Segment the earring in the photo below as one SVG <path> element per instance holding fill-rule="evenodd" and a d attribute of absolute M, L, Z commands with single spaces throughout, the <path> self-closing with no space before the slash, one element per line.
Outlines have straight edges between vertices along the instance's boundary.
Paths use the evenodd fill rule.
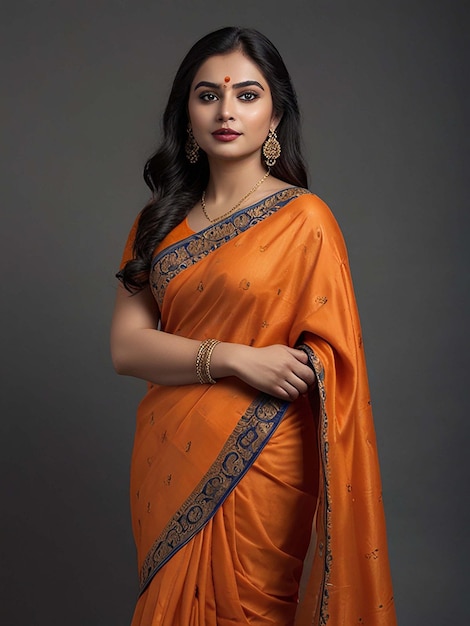
<path fill-rule="evenodd" d="M 192 128 L 189 123 L 187 129 L 188 137 L 185 146 L 185 150 L 186 156 L 190 163 L 194 164 L 198 161 L 199 155 L 199 150 L 200 148 L 195 139 L 193 133 Z"/>
<path fill-rule="evenodd" d="M 273 167 L 275 164 L 281 153 L 281 146 L 277 138 L 277 134 L 274 129 L 270 129 L 268 136 L 263 146 L 263 154 L 265 158 L 266 165 L 269 167 Z"/>

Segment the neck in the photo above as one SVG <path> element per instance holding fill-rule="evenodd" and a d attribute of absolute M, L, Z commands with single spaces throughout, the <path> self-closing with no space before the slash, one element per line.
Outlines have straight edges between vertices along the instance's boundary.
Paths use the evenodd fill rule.
<path fill-rule="evenodd" d="M 268 167 L 263 167 L 257 154 L 255 159 L 239 161 L 210 161 L 210 176 L 206 191 L 206 198 L 211 204 L 227 206 L 236 202 L 266 173 Z"/>

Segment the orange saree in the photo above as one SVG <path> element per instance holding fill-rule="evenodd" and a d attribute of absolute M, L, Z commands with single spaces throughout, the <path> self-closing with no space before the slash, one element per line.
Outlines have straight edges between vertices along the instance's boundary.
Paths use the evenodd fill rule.
<path fill-rule="evenodd" d="M 316 374 L 317 385 L 310 394 L 290 404 L 263 394 L 234 378 L 221 379 L 216 385 L 151 386 L 139 407 L 131 473 L 131 507 L 141 586 L 132 626 L 225 626 L 232 625 L 280 626 L 343 625 L 392 626 L 396 624 L 387 552 L 379 470 L 360 329 L 344 242 L 331 212 L 319 198 L 300 188 L 287 188 L 199 233 L 192 232 L 184 220 L 157 247 L 149 280 L 161 314 L 161 330 L 197 340 L 212 338 L 259 347 L 274 344 L 303 347 Z M 131 231 L 122 262 L 131 258 L 133 235 Z M 309 543 L 313 559 L 306 559 Z"/>

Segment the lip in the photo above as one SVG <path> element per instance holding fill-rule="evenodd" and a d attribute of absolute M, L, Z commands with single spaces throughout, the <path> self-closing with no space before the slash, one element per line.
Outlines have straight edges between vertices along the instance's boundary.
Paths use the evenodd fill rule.
<path fill-rule="evenodd" d="M 242 134 L 230 128 L 220 128 L 212 133 L 214 138 L 220 141 L 233 141 Z"/>

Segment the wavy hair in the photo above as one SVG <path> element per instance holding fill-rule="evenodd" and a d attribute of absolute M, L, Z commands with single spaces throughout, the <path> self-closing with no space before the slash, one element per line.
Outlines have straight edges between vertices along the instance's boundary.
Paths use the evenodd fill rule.
<path fill-rule="evenodd" d="M 267 81 L 271 91 L 274 113 L 281 119 L 276 131 L 282 148 L 281 156 L 271 169 L 274 176 L 293 185 L 307 187 L 307 174 L 301 150 L 300 131 L 300 115 L 296 95 L 287 69 L 277 49 L 264 35 L 253 29 L 234 27 L 226 27 L 210 33 L 195 43 L 183 60 L 176 74 L 163 117 L 163 138 L 160 146 L 144 165 L 144 180 L 152 191 L 152 198 L 140 213 L 133 249 L 133 257 L 117 275 L 127 290 L 133 293 L 141 290 L 148 284 L 150 268 L 154 250 L 169 232 L 182 221 L 201 196 L 209 180 L 209 163 L 202 149 L 197 163 L 191 165 L 185 155 L 188 120 L 187 106 L 189 97 L 190 87 L 199 68 L 209 57 L 240 50 L 256 64 Z"/>

